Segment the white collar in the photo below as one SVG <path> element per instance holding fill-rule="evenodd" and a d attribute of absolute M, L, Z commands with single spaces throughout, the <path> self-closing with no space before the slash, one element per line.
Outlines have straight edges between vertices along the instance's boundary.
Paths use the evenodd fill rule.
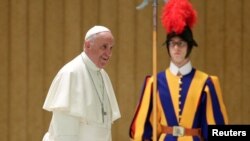
<path fill-rule="evenodd" d="M 182 74 L 180 75 L 185 75 L 191 72 L 192 70 L 192 65 L 190 61 L 188 62 L 180 68 L 179 68 L 172 62 L 170 63 L 170 67 L 169 68 L 171 73 L 173 73 L 175 75 L 179 74 L 178 73 L 178 72 Z"/>
<path fill-rule="evenodd" d="M 81 55 L 83 59 L 83 60 L 88 68 L 89 68 L 94 71 L 101 71 L 101 69 L 96 66 L 93 62 L 87 55 L 85 52 L 82 52 Z"/>

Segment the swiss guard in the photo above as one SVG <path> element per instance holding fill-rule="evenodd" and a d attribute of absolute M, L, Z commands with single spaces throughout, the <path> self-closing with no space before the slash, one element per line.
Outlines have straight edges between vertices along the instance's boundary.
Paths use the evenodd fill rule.
<path fill-rule="evenodd" d="M 136 141 L 149 141 L 153 140 L 153 131 L 156 127 L 157 135 L 157 141 L 208 141 L 208 125 L 223 125 L 228 124 L 228 119 L 226 110 L 218 77 L 210 75 L 193 67 L 190 58 L 191 53 L 193 48 L 198 46 L 193 36 L 192 29 L 196 21 L 197 15 L 191 4 L 188 0 L 168 0 L 163 9 L 161 17 L 162 24 L 166 32 L 166 40 L 164 44 L 166 47 L 166 53 L 170 58 L 170 63 L 166 70 L 162 71 L 157 74 L 156 112 L 156 125 L 155 125 L 153 114 L 153 76 L 147 76 L 144 83 L 139 101 L 136 108 L 129 132 L 131 140 Z"/>

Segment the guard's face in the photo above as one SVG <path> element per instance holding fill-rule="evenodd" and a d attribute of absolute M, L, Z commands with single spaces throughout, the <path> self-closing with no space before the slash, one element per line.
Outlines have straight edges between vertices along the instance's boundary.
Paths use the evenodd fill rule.
<path fill-rule="evenodd" d="M 186 57 L 188 46 L 187 42 L 178 37 L 174 37 L 170 40 L 169 45 L 169 51 L 171 59 L 172 62 L 176 64 L 176 65 L 180 67 L 184 65 L 189 59 L 190 58 L 186 58 Z"/>
<path fill-rule="evenodd" d="M 100 68 L 104 68 L 105 66 L 108 62 L 112 54 L 112 50 L 114 43 L 114 39 L 111 33 L 109 32 L 100 32 L 102 33 L 98 33 L 93 39 L 89 41 L 85 41 L 85 51 L 89 58 L 93 61 L 96 66 Z"/>

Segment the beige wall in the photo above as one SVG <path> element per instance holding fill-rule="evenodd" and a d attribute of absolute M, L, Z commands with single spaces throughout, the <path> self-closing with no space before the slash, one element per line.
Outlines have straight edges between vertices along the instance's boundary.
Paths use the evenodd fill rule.
<path fill-rule="evenodd" d="M 51 81 L 59 69 L 67 62 L 82 51 L 82 39 L 87 29 L 96 24 L 101 24 L 107 26 L 113 31 L 116 41 L 112 60 L 106 69 L 112 80 L 120 107 L 122 116 L 114 125 L 113 131 L 114 141 L 128 141 L 128 131 L 131 120 L 140 92 L 145 75 L 151 74 L 152 66 L 151 55 L 152 57 L 152 7 L 150 3 L 145 9 L 138 11 L 134 8 L 143 0 L 0 0 L 0 58 L 1 62 L 0 71 L 0 141 L 40 141 L 43 135 L 47 129 L 50 121 L 51 114 L 41 109 Z M 194 6 L 198 12 L 198 22 L 194 29 L 194 35 L 200 47 L 194 49 L 192 55 L 193 65 L 198 68 L 211 74 L 219 76 L 223 92 L 225 103 L 229 112 L 230 123 L 235 124 L 250 124 L 250 110 L 249 103 L 250 97 L 249 93 L 250 89 L 250 25 L 250 0 L 192 0 Z M 158 71 L 162 70 L 166 68 L 169 60 L 164 47 L 160 47 L 165 38 L 164 31 L 159 21 L 158 26 Z M 159 13 L 160 13 L 163 2 L 159 0 Z"/>

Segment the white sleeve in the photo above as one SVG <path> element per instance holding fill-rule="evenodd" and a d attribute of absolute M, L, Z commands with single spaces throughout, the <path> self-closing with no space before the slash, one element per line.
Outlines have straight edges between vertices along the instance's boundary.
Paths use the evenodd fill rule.
<path fill-rule="evenodd" d="M 69 115 L 66 113 L 61 112 L 53 111 L 53 115 L 52 119 L 51 126 L 52 129 L 50 129 L 53 135 L 54 141 L 78 141 L 79 129 L 80 118 Z"/>

